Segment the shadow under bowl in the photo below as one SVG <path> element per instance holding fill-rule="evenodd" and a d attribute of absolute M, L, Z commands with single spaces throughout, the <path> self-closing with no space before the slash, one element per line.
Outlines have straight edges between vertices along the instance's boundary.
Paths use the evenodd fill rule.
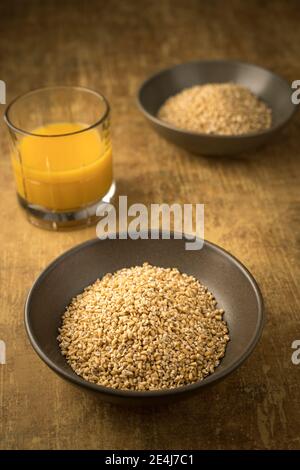
<path fill-rule="evenodd" d="M 292 92 L 290 84 L 277 75 L 261 67 L 248 63 L 226 60 L 204 60 L 181 64 L 161 71 L 152 76 L 143 83 L 138 92 L 138 106 L 149 122 L 158 133 L 173 143 L 195 154 L 222 156 L 238 154 L 250 151 L 260 146 L 273 138 L 282 127 L 289 121 L 296 109 L 296 105 L 292 103 L 291 96 Z M 157 114 L 160 108 L 167 99 L 185 89 L 197 85 L 212 83 L 224 83 L 231 82 L 245 86 L 266 103 L 272 109 L 272 125 L 270 129 L 254 133 L 235 136 L 212 135 L 188 131 L 177 128 L 158 118 Z"/>
<path fill-rule="evenodd" d="M 205 240 L 202 250 L 185 250 L 185 239 L 142 239 L 134 240 L 128 239 L 105 240 L 101 241 L 97 239 L 83 243 L 66 252 L 49 265 L 36 280 L 29 293 L 25 307 L 25 327 L 32 345 L 36 352 L 49 367 L 63 378 L 74 384 L 95 392 L 108 401 L 135 405 L 153 404 L 183 397 L 198 392 L 203 388 L 223 379 L 241 365 L 253 350 L 260 338 L 264 321 L 262 298 L 257 283 L 247 269 L 236 259 L 224 250 Z M 211 290 L 218 301 L 218 306 L 226 311 L 224 317 L 228 324 L 230 339 L 224 357 L 215 372 L 203 380 L 193 384 L 173 389 L 143 392 L 118 390 L 90 383 L 75 374 L 61 354 L 57 338 L 63 312 L 73 297 L 80 293 L 84 288 L 108 272 L 113 272 L 121 268 L 139 265 L 146 261 L 156 265 L 166 267 L 176 267 L 181 271 L 194 276 Z"/>

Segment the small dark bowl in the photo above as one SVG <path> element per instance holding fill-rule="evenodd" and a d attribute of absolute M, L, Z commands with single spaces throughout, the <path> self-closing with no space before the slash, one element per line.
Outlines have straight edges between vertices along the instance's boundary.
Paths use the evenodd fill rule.
<path fill-rule="evenodd" d="M 150 239 L 126 240 L 90 240 L 66 252 L 49 265 L 36 280 L 28 296 L 25 307 L 25 327 L 32 345 L 37 353 L 48 366 L 63 378 L 75 384 L 98 393 L 105 400 L 128 404 L 156 404 L 161 401 L 167 401 L 201 391 L 201 389 L 224 378 L 242 364 L 253 350 L 261 334 L 263 326 L 263 309 L 262 298 L 257 284 L 252 276 L 244 266 L 227 252 L 206 240 L 202 249 L 197 251 L 185 251 L 185 239 L 161 239 L 155 240 Z M 203 380 L 193 384 L 174 389 L 142 392 L 118 390 L 90 383 L 75 374 L 61 354 L 57 340 L 58 330 L 61 323 L 61 316 L 71 299 L 99 277 L 108 272 L 113 272 L 121 268 L 142 264 L 145 260 L 153 264 L 168 267 L 177 267 L 182 271 L 193 275 L 206 285 L 215 294 L 220 306 L 225 309 L 225 319 L 228 323 L 231 340 L 227 347 L 225 356 L 214 373 Z"/>
<path fill-rule="evenodd" d="M 277 75 L 263 68 L 247 63 L 223 60 L 208 60 L 181 64 L 159 72 L 145 81 L 140 88 L 138 94 L 138 104 L 140 109 L 157 132 L 173 143 L 193 153 L 205 155 L 230 155 L 242 153 L 255 149 L 269 140 L 289 121 L 296 109 L 296 105 L 292 103 L 291 98 L 292 90 L 289 84 Z M 237 136 L 231 136 L 211 135 L 188 131 L 177 128 L 157 118 L 158 110 L 166 100 L 184 89 L 198 84 L 213 83 L 222 83 L 224 82 L 234 82 L 249 88 L 252 92 L 264 101 L 272 110 L 272 126 L 269 130 Z"/>

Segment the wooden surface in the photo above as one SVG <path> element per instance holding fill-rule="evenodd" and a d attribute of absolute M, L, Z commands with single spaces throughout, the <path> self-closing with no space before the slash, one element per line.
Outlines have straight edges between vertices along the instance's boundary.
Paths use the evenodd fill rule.
<path fill-rule="evenodd" d="M 150 129 L 135 106 L 135 93 L 141 81 L 156 70 L 183 61 L 205 58 L 234 58 L 253 62 L 271 69 L 291 81 L 300 78 L 299 57 L 299 1 L 227 1 L 190 1 L 44 1 L 22 2 L 3 0 L 0 6 L 0 78 L 7 83 L 8 100 L 30 89 L 51 84 L 80 84 L 96 89 L 106 94 L 112 106 L 113 142 L 115 172 L 119 194 L 128 194 L 130 202 L 200 202 L 206 205 L 206 238 L 224 247 L 246 264 L 260 284 L 265 302 L 267 321 L 262 340 L 249 360 L 237 371 L 223 382 L 188 401 L 154 411 L 128 410 L 103 403 L 66 383 L 52 373 L 33 352 L 23 328 L 23 306 L 26 295 L 36 276 L 51 260 L 70 247 L 95 236 L 95 228 L 65 233 L 52 233 L 35 228 L 27 222 L 17 204 L 9 160 L 8 135 L 2 123 L 0 130 L 1 227 L 0 231 L 1 255 L 0 338 L 7 344 L 7 364 L 0 366 L 0 449 L 7 449 L 103 449 L 173 449 L 300 448 L 300 367 L 291 363 L 291 341 L 300 339 L 297 234 L 299 226 L 299 116 L 295 117 L 277 140 L 246 159 L 222 159 L 195 157 L 166 143 Z"/>

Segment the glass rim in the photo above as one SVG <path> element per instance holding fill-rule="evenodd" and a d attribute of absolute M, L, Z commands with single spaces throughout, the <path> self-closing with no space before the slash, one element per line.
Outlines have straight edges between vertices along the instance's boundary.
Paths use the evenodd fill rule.
<path fill-rule="evenodd" d="M 109 114 L 110 110 L 110 106 L 108 101 L 104 95 L 92 89 L 81 86 L 77 86 L 60 85 L 56 86 L 41 87 L 34 89 L 19 95 L 10 102 L 6 108 L 3 116 L 4 120 L 8 127 L 17 133 L 21 134 L 25 136 L 43 137 L 54 138 L 69 136 L 79 134 L 87 131 L 92 129 L 96 127 L 106 120 Z M 92 124 L 82 129 L 74 131 L 61 134 L 39 134 L 22 129 L 14 125 L 9 116 L 9 112 L 14 104 L 23 98 L 34 94 L 38 92 L 55 90 L 56 89 L 71 89 L 79 91 L 87 92 L 92 94 L 101 100 L 105 105 L 105 109 L 103 113 L 99 119 Z"/>

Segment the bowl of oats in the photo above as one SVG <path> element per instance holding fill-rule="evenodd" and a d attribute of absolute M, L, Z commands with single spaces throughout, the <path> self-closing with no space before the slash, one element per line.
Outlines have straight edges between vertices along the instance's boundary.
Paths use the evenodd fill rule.
<path fill-rule="evenodd" d="M 204 155 L 218 156 L 240 154 L 253 150 L 270 140 L 290 120 L 296 109 L 296 105 L 292 103 L 291 96 L 292 92 L 290 84 L 280 77 L 267 69 L 248 63 L 225 60 L 206 60 L 180 64 L 157 73 L 144 82 L 138 92 L 138 105 L 143 114 L 158 133 L 173 143 L 193 153 Z"/>
<path fill-rule="evenodd" d="M 26 330 L 34 350 L 51 369 L 67 381 L 96 393 L 108 401 L 132 404 L 151 404 L 181 398 L 199 392 L 202 388 L 213 384 L 226 377 L 242 364 L 254 349 L 262 332 L 264 320 L 262 297 L 258 285 L 247 269 L 231 255 L 212 243 L 205 241 L 202 249 L 197 251 L 185 251 L 185 239 L 138 239 L 90 240 L 64 253 L 46 268 L 37 279 L 30 291 L 25 305 L 25 322 Z"/>

